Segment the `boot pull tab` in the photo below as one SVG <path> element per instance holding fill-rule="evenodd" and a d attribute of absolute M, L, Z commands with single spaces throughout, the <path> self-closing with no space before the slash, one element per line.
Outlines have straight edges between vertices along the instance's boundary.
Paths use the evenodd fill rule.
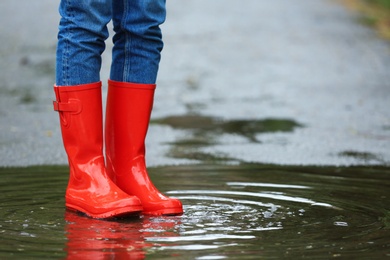
<path fill-rule="evenodd" d="M 69 99 L 68 102 L 63 102 L 53 101 L 53 105 L 54 111 L 61 112 L 70 112 L 73 114 L 77 114 L 81 112 L 82 108 L 81 102 L 77 99 Z"/>

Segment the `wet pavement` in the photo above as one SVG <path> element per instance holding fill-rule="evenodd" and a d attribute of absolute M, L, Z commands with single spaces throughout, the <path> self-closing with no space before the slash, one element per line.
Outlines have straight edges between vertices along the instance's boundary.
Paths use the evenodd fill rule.
<path fill-rule="evenodd" d="M 52 109 L 56 36 L 58 19 L 57 9 L 58 1 L 1 0 L 0 6 L 0 188 L 2 195 L 0 199 L 0 258 L 13 259 L 35 258 L 58 259 L 88 258 L 209 259 L 308 258 L 327 259 L 336 257 L 347 258 L 382 259 L 389 256 L 390 211 L 388 207 L 390 166 L 390 44 L 378 38 L 375 32 L 359 23 L 357 16 L 335 2 L 322 0 L 271 1 L 195 0 L 168 0 L 168 21 L 163 25 L 165 45 L 147 146 L 149 174 L 160 191 L 182 200 L 185 212 L 182 216 L 166 217 L 141 216 L 133 219 L 95 220 L 65 210 L 63 197 L 68 175 L 67 159 L 63 148 L 57 114 Z M 106 83 L 109 72 L 111 42 L 107 41 L 101 80 Z"/>
<path fill-rule="evenodd" d="M 299 165 L 390 165 L 390 44 L 377 37 L 374 31 L 360 24 L 357 16 L 335 2 L 318 0 L 276 1 L 190 0 L 168 0 L 168 21 L 163 25 L 165 43 L 151 125 L 147 141 L 148 165 L 155 166 L 220 161 L 230 164 L 247 162 Z M 0 5 L 0 78 L 0 166 L 48 165 L 67 164 L 67 159 L 63 149 L 57 115 L 52 109 L 56 36 L 58 20 L 57 7 L 59 1 L 1 0 Z M 109 72 L 111 42 L 107 41 L 101 80 L 106 83 Z"/>

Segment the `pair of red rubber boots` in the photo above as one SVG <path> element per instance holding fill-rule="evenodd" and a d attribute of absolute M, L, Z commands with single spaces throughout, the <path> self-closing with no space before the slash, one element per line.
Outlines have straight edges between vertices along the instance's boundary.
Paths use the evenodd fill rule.
<path fill-rule="evenodd" d="M 179 200 L 165 196 L 154 186 L 148 175 L 145 163 L 145 139 L 147 132 L 153 103 L 155 84 L 140 84 L 110 81 L 108 89 L 105 128 L 105 144 L 106 162 L 103 155 L 103 126 L 101 82 L 74 86 L 54 86 L 57 101 L 53 102 L 55 110 L 59 112 L 61 129 L 64 146 L 68 156 L 70 175 L 65 197 L 67 208 L 81 212 L 93 218 L 109 218 L 136 214 L 157 215 L 179 215 L 183 213 L 183 207 Z"/>

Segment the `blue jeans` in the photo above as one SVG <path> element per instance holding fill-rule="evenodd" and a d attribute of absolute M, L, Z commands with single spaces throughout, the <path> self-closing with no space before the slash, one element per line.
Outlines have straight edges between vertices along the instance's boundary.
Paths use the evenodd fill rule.
<path fill-rule="evenodd" d="M 56 67 L 56 86 L 68 86 L 92 83 L 100 81 L 101 55 L 105 49 L 105 41 L 109 36 L 107 25 L 112 18 L 115 34 L 113 38 L 114 45 L 113 49 L 110 79 L 114 81 L 152 84 L 156 82 L 161 53 L 163 46 L 161 30 L 159 26 L 164 22 L 166 17 L 165 0 L 61 0 L 59 10 L 61 17 L 58 36 Z"/>

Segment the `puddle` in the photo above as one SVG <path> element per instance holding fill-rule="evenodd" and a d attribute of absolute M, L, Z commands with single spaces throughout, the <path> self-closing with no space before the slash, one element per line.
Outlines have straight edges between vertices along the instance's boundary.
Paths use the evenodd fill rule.
<path fill-rule="evenodd" d="M 0 189 L 2 195 L 0 199 L 0 259 L 6 259 L 72 259 L 76 256 L 80 259 L 211 259 L 308 258 L 330 259 L 334 257 L 368 259 L 379 259 L 390 256 L 390 209 L 389 205 L 390 167 L 294 167 L 252 164 L 243 164 L 234 166 L 202 164 L 151 168 L 150 173 L 157 186 L 163 191 L 184 201 L 185 214 L 177 217 L 138 217 L 108 221 L 90 219 L 74 213 L 65 211 L 63 197 L 68 175 L 66 167 L 0 168 Z"/>
<path fill-rule="evenodd" d="M 151 124 L 165 125 L 177 130 L 182 130 L 182 134 L 178 135 L 177 139 L 173 142 L 169 143 L 170 147 L 167 156 L 178 159 L 186 159 L 192 161 L 208 162 L 213 163 L 213 162 L 236 163 L 241 161 L 228 155 L 224 152 L 207 151 L 205 148 L 232 142 L 249 143 L 254 145 L 262 143 L 258 138 L 261 134 L 267 133 L 288 132 L 293 132 L 296 128 L 305 127 L 301 124 L 291 119 L 280 119 L 274 118 L 243 120 L 223 120 L 222 118 L 192 114 L 173 116 L 152 120 Z"/>
<path fill-rule="evenodd" d="M 272 118 L 260 120 L 232 120 L 226 121 L 216 117 L 203 116 L 199 115 L 184 115 L 182 116 L 170 116 L 165 118 L 152 120 L 152 123 L 166 125 L 176 129 L 192 130 L 194 136 L 218 136 L 224 134 L 232 134 L 244 137 L 248 139 L 248 141 L 255 142 L 259 142 L 256 138 L 256 134 L 272 132 L 291 132 L 298 127 L 302 127 L 302 125 L 290 119 L 274 119 Z M 208 144 L 207 140 L 211 139 L 207 138 L 201 143 Z"/>
<path fill-rule="evenodd" d="M 366 152 L 365 152 L 346 151 L 339 153 L 338 156 L 346 157 L 355 158 L 366 163 L 374 162 L 378 162 L 385 165 L 386 163 L 385 161 L 380 158 L 380 157 L 374 154 Z"/>

